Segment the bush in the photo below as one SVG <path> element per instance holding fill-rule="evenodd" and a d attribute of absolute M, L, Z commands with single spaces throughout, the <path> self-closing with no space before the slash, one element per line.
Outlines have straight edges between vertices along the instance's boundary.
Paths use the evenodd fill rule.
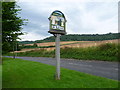
<path fill-rule="evenodd" d="M 37 43 L 34 43 L 33 45 L 34 47 L 38 47 Z"/>
<path fill-rule="evenodd" d="M 98 47 L 98 49 L 101 53 L 102 54 L 108 56 L 113 56 L 117 57 L 118 55 L 118 44 L 106 43 L 108 44 L 103 44 Z"/>

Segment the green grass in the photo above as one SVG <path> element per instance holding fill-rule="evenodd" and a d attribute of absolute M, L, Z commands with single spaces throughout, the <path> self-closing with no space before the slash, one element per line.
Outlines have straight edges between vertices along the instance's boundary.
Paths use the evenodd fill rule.
<path fill-rule="evenodd" d="M 119 61 L 118 56 L 118 49 L 120 46 L 120 45 L 116 44 L 112 44 L 108 43 L 109 44 L 104 44 L 96 47 L 80 48 L 67 48 L 61 49 L 61 58 L 77 59 L 88 60 L 96 60 L 111 61 Z M 16 55 L 21 56 L 25 56 L 40 57 L 55 57 L 55 51 L 47 51 L 43 49 L 42 50 L 36 51 L 31 51 L 19 53 Z M 12 56 L 10 55 L 13 55 L 9 53 L 5 55 Z"/>
<path fill-rule="evenodd" d="M 0 90 L 2 87 L 2 65 L 0 63 Z"/>
<path fill-rule="evenodd" d="M 109 44 L 105 44 L 98 46 L 100 47 L 95 47 L 81 48 L 69 48 L 61 49 L 61 57 L 64 58 L 71 58 L 75 59 L 90 60 L 96 60 L 111 61 L 118 61 L 119 60 L 118 57 L 118 44 L 113 44 L 107 43 Z"/>
<path fill-rule="evenodd" d="M 27 61 L 19 59 L 5 58 L 3 58 L 3 88 L 118 88 L 118 81 L 105 78 L 91 75 L 79 72 L 73 70 L 69 70 L 64 68 L 61 68 L 61 80 L 55 80 L 54 77 L 55 71 L 55 67 L 50 65 L 44 64 L 37 62 L 31 61 Z"/>

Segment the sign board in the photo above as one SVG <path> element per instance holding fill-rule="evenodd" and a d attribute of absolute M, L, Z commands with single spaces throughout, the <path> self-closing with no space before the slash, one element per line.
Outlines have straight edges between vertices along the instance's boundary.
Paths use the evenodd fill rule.
<path fill-rule="evenodd" d="M 65 31 L 66 25 L 66 20 L 64 14 L 60 11 L 56 10 L 54 11 L 53 11 L 49 18 L 48 18 L 50 22 L 50 27 L 49 25 L 50 30 L 48 32 L 52 34 L 62 34 L 62 35 L 66 34 L 66 29 Z"/>
<path fill-rule="evenodd" d="M 54 11 L 53 11 L 49 18 L 48 18 L 50 22 L 49 31 L 48 32 L 52 34 L 54 34 L 54 35 L 56 39 L 55 38 L 56 46 L 56 72 L 55 76 L 56 80 L 60 80 L 60 37 L 61 35 L 65 35 L 66 33 L 66 29 L 65 31 L 66 25 L 66 20 L 64 14 L 60 11 L 56 10 Z"/>

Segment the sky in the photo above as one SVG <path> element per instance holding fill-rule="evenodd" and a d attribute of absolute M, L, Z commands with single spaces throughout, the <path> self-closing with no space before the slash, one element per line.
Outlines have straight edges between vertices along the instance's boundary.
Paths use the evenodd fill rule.
<path fill-rule="evenodd" d="M 24 19 L 28 19 L 28 21 L 27 25 L 23 26 L 23 30 L 21 30 L 27 34 L 20 36 L 23 42 L 25 40 L 31 41 L 36 40 L 40 40 L 50 36 L 54 36 L 52 34 L 48 33 L 49 29 L 49 21 L 48 19 L 51 13 L 56 10 L 60 10 L 65 16 L 67 20 L 66 26 L 66 30 L 67 34 L 105 34 L 110 32 L 115 33 L 119 32 L 118 31 L 118 1 L 120 0 L 17 0 L 17 4 L 22 10 L 20 14 L 18 15 Z"/>

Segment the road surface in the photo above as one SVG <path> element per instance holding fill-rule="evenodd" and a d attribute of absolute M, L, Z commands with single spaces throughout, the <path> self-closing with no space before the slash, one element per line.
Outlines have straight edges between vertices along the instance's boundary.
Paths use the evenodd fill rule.
<path fill-rule="evenodd" d="M 83 60 L 67 59 L 61 59 L 61 67 L 67 68 L 69 69 L 78 71 L 94 75 L 104 77 L 111 79 L 118 80 L 118 62 L 114 62 L 102 61 L 97 61 L 91 60 L 93 61 L 87 60 Z M 55 58 L 39 57 L 15 57 L 18 58 L 26 60 L 39 62 L 51 65 L 55 65 L 54 66 L 56 65 L 56 61 Z"/>

